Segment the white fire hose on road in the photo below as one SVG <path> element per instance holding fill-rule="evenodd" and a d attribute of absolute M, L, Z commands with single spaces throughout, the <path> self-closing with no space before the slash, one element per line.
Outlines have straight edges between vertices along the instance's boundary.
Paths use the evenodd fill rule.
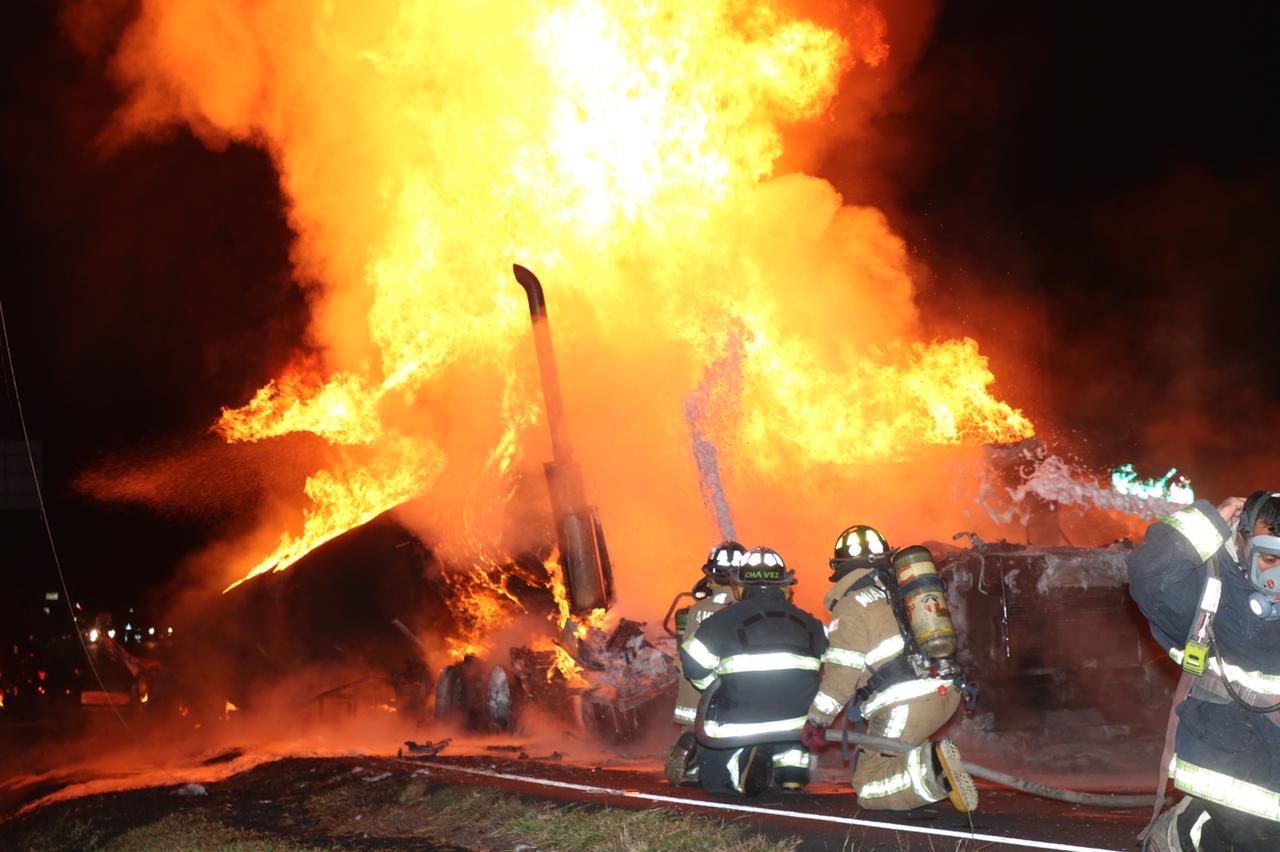
<path fill-rule="evenodd" d="M 1125 795 L 1090 793 L 1053 787 L 988 768 L 963 760 L 962 767 L 971 775 L 1031 795 L 1077 804 L 1120 809 L 1151 807 L 1155 801 L 1152 795 Z M 859 733 L 849 730 L 841 731 L 829 730 L 824 733 L 826 741 L 836 743 L 849 742 L 872 750 L 908 753 L 918 746 L 898 740 Z"/>

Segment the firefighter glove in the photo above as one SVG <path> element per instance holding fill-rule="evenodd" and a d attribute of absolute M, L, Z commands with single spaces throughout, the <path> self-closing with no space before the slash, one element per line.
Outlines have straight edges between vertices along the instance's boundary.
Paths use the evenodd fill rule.
<path fill-rule="evenodd" d="M 806 720 L 803 729 L 801 737 L 801 743 L 811 751 L 818 751 L 826 747 L 827 743 L 825 739 L 826 727 L 818 725 L 811 720 Z"/>

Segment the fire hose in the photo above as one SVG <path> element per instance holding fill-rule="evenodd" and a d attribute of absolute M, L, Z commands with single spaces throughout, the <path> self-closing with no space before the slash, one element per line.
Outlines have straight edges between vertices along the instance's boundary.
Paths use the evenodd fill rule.
<path fill-rule="evenodd" d="M 1126 795 L 1090 793 L 1054 787 L 981 766 L 968 761 L 962 761 L 963 768 L 971 775 L 1031 795 L 1077 804 L 1120 809 L 1151 807 L 1155 797 L 1148 795 Z M 826 730 L 825 737 L 828 742 L 848 742 L 874 750 L 907 753 L 918 747 L 904 741 L 865 734 L 847 730 L 841 731 Z"/>
<path fill-rule="evenodd" d="M 962 761 L 963 768 L 971 775 L 999 785 L 1035 796 L 1077 804 L 1116 809 L 1133 809 L 1152 806 L 1156 800 L 1150 795 L 1128 795 L 1091 793 L 1054 787 L 981 766 L 968 761 Z M 711 737 L 705 730 L 705 712 L 720 684 L 718 679 L 702 694 L 695 720 L 695 735 L 702 745 L 713 748 L 736 748 L 778 741 L 777 736 L 761 735 L 730 737 Z M 826 742 L 839 743 L 852 743 L 871 750 L 909 753 L 921 745 L 857 732 L 846 728 L 840 731 L 826 730 L 825 735 Z M 791 739 L 799 740 L 798 730 Z"/>

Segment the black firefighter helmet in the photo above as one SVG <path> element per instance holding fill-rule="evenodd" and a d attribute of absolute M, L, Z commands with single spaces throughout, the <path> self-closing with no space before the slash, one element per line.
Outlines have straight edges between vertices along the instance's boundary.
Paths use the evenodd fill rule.
<path fill-rule="evenodd" d="M 747 553 L 741 563 L 734 567 L 730 574 L 731 584 L 737 597 L 741 599 L 743 590 L 750 587 L 770 587 L 783 588 L 791 586 L 796 582 L 794 573 L 787 568 L 780 554 L 768 547 L 755 547 Z"/>
<path fill-rule="evenodd" d="M 740 564 L 747 554 L 747 550 L 742 544 L 730 539 L 726 539 L 712 548 L 702 569 L 708 579 L 721 585 L 728 585 L 730 581 L 730 572 L 734 566 Z"/>
<path fill-rule="evenodd" d="M 884 536 L 874 528 L 864 525 L 855 525 L 846 529 L 837 539 L 834 549 L 834 557 L 829 564 L 833 571 L 831 581 L 836 580 L 855 568 L 874 568 L 887 566 L 892 556 L 892 550 Z"/>

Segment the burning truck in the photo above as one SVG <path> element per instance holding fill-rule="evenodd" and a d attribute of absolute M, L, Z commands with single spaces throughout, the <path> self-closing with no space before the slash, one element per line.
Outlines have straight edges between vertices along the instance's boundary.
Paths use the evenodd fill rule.
<path fill-rule="evenodd" d="M 610 633 L 577 622 L 609 609 L 616 601 L 613 572 L 597 507 L 588 502 L 581 466 L 575 461 L 565 416 L 543 288 L 533 271 L 514 264 L 514 275 L 527 296 L 553 455 L 544 468 L 549 493 L 568 618 L 552 649 L 536 651 L 525 647 L 512 647 L 506 664 L 470 656 L 442 671 L 434 693 L 436 718 L 464 718 L 471 724 L 497 731 L 513 731 L 523 709 L 532 703 L 547 708 L 572 707 L 577 698 L 581 721 L 594 736 L 607 741 L 631 740 L 655 721 L 665 720 L 678 676 L 673 659 L 645 640 L 642 623 L 622 618 Z M 567 654 L 576 665 L 567 668 L 557 663 Z"/>
<path fill-rule="evenodd" d="M 335 704 L 352 711 L 362 701 L 422 719 L 432 716 L 487 733 L 515 732 L 531 710 L 576 725 L 603 742 L 629 741 L 669 721 L 678 675 L 671 653 L 647 639 L 643 623 L 607 614 L 616 603 L 613 570 L 598 509 L 590 503 L 568 434 L 542 287 L 532 271 L 515 267 L 528 301 L 554 457 L 544 465 L 555 547 L 459 572 L 389 512 L 318 547 L 286 572 L 268 572 L 224 595 L 217 616 L 282 628 L 263 633 L 188 629 L 187 635 L 214 635 L 235 666 L 227 700 L 250 710 L 262 685 L 306 666 L 342 664 L 314 699 L 321 712 Z M 932 541 L 960 637 L 962 663 L 982 687 L 975 711 L 957 721 L 953 735 L 976 755 L 1002 756 L 1010 739 L 1039 742 L 1056 771 L 1070 772 L 1114 761 L 1120 743 L 1140 768 L 1151 760 L 1169 678 L 1125 589 L 1124 545 L 1090 548 L 988 544 L 974 536 L 966 549 Z M 463 642 L 441 646 L 442 637 L 481 636 L 497 622 L 485 621 L 485 600 L 527 613 L 519 638 L 505 646 Z M 434 677 L 422 661 L 447 659 Z M 1046 524 L 1030 518 L 1028 536 Z M 1027 448 L 1007 452 L 1021 459 Z M 993 470 L 1010 467 L 997 458 Z"/>
<path fill-rule="evenodd" d="M 471 567 L 448 564 L 390 511 L 315 548 L 285 572 L 265 572 L 229 589 L 184 633 L 205 646 L 186 653 L 222 661 L 216 689 L 203 691 L 200 684 L 185 684 L 184 694 L 204 692 L 211 713 L 226 701 L 250 711 L 263 691 L 292 673 L 311 669 L 329 672 L 310 686 L 317 710 L 372 705 L 422 719 L 429 715 L 485 732 L 514 732 L 530 708 L 582 726 L 594 737 L 607 742 L 629 741 L 670 715 L 678 673 L 672 653 L 647 640 L 643 623 L 607 614 L 616 601 L 613 571 L 598 510 L 587 498 L 583 473 L 570 444 L 542 285 L 531 271 L 516 265 L 515 276 L 527 295 L 554 458 L 544 465 L 554 533 L 549 552 L 526 552 L 504 560 L 480 557 Z M 499 609 L 525 614 L 522 640 L 492 652 L 488 635 L 500 629 Z M 427 660 L 451 660 L 433 677 Z M 221 629 L 228 622 L 260 626 L 246 631 Z"/>

